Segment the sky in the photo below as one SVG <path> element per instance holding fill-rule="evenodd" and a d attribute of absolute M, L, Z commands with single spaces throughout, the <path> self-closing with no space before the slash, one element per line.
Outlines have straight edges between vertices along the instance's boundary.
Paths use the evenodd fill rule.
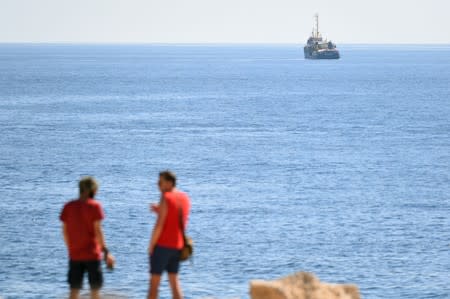
<path fill-rule="evenodd" d="M 313 24 L 313 15 L 319 12 L 320 20 L 320 30 L 322 35 L 338 43 L 411 43 L 415 44 L 432 43 L 450 44 L 450 0 L 307 0 L 119 0 L 0 0 L 0 42 L 32 42 L 103 43 L 304 43 L 310 34 Z"/>

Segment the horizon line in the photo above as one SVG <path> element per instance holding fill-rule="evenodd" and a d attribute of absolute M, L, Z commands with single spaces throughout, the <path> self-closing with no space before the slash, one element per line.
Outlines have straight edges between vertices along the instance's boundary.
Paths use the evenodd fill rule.
<path fill-rule="evenodd" d="M 301 42 L 138 42 L 126 41 L 128 42 L 116 41 L 95 42 L 89 41 L 0 41 L 0 45 L 17 45 L 21 44 L 36 45 L 301 45 L 306 44 Z M 398 42 L 394 43 L 390 42 L 343 42 L 338 45 L 403 45 L 407 46 L 426 45 L 443 46 L 450 45 L 450 42 L 423 43 L 417 42 Z"/>

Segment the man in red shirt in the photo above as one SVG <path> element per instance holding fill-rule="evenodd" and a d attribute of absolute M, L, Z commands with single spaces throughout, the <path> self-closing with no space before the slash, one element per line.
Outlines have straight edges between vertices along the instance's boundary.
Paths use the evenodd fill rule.
<path fill-rule="evenodd" d="M 79 183 L 80 197 L 65 204 L 59 218 L 63 223 L 62 227 L 64 239 L 69 252 L 69 263 L 68 280 L 70 287 L 70 299 L 75 299 L 79 297 L 79 292 L 82 287 L 84 273 L 88 272 L 88 278 L 91 290 L 91 298 L 95 299 L 99 298 L 99 291 L 103 283 L 103 277 L 101 267 L 102 251 L 108 267 L 112 268 L 114 264 L 114 258 L 108 251 L 105 243 L 101 225 L 104 215 L 102 208 L 100 203 L 94 199 L 96 193 L 98 189 L 98 185 L 94 178 L 90 177 L 85 177 Z"/>
<path fill-rule="evenodd" d="M 176 175 L 168 170 L 160 173 L 158 184 L 161 192 L 161 199 L 159 204 L 152 204 L 150 209 L 158 215 L 156 223 L 153 230 L 149 247 L 150 261 L 150 271 L 151 275 L 148 299 L 156 299 L 158 296 L 158 290 L 162 273 L 167 270 L 172 293 L 173 299 L 182 299 L 183 297 L 178 277 L 178 273 L 180 260 L 180 250 L 184 246 L 183 235 L 180 220 L 180 215 L 185 228 L 190 209 L 190 200 L 186 194 L 175 189 L 176 183 Z"/>

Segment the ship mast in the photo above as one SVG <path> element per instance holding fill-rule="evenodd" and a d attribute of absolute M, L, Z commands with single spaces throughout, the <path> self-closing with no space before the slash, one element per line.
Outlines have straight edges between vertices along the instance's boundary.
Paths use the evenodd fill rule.
<path fill-rule="evenodd" d="M 316 13 L 314 17 L 315 17 L 315 24 L 314 33 L 314 37 L 317 38 L 319 37 L 319 27 L 318 14 Z"/>

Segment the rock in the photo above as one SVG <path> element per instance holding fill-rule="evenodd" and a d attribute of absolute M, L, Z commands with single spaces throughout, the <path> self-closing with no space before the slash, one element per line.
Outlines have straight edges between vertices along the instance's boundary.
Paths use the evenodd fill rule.
<path fill-rule="evenodd" d="M 347 284 L 343 285 L 323 283 L 311 273 L 299 272 L 298 273 L 279 279 L 271 281 L 253 280 L 250 283 L 250 294 L 252 299 L 360 299 L 359 288 L 355 285 L 351 285 Z"/>

